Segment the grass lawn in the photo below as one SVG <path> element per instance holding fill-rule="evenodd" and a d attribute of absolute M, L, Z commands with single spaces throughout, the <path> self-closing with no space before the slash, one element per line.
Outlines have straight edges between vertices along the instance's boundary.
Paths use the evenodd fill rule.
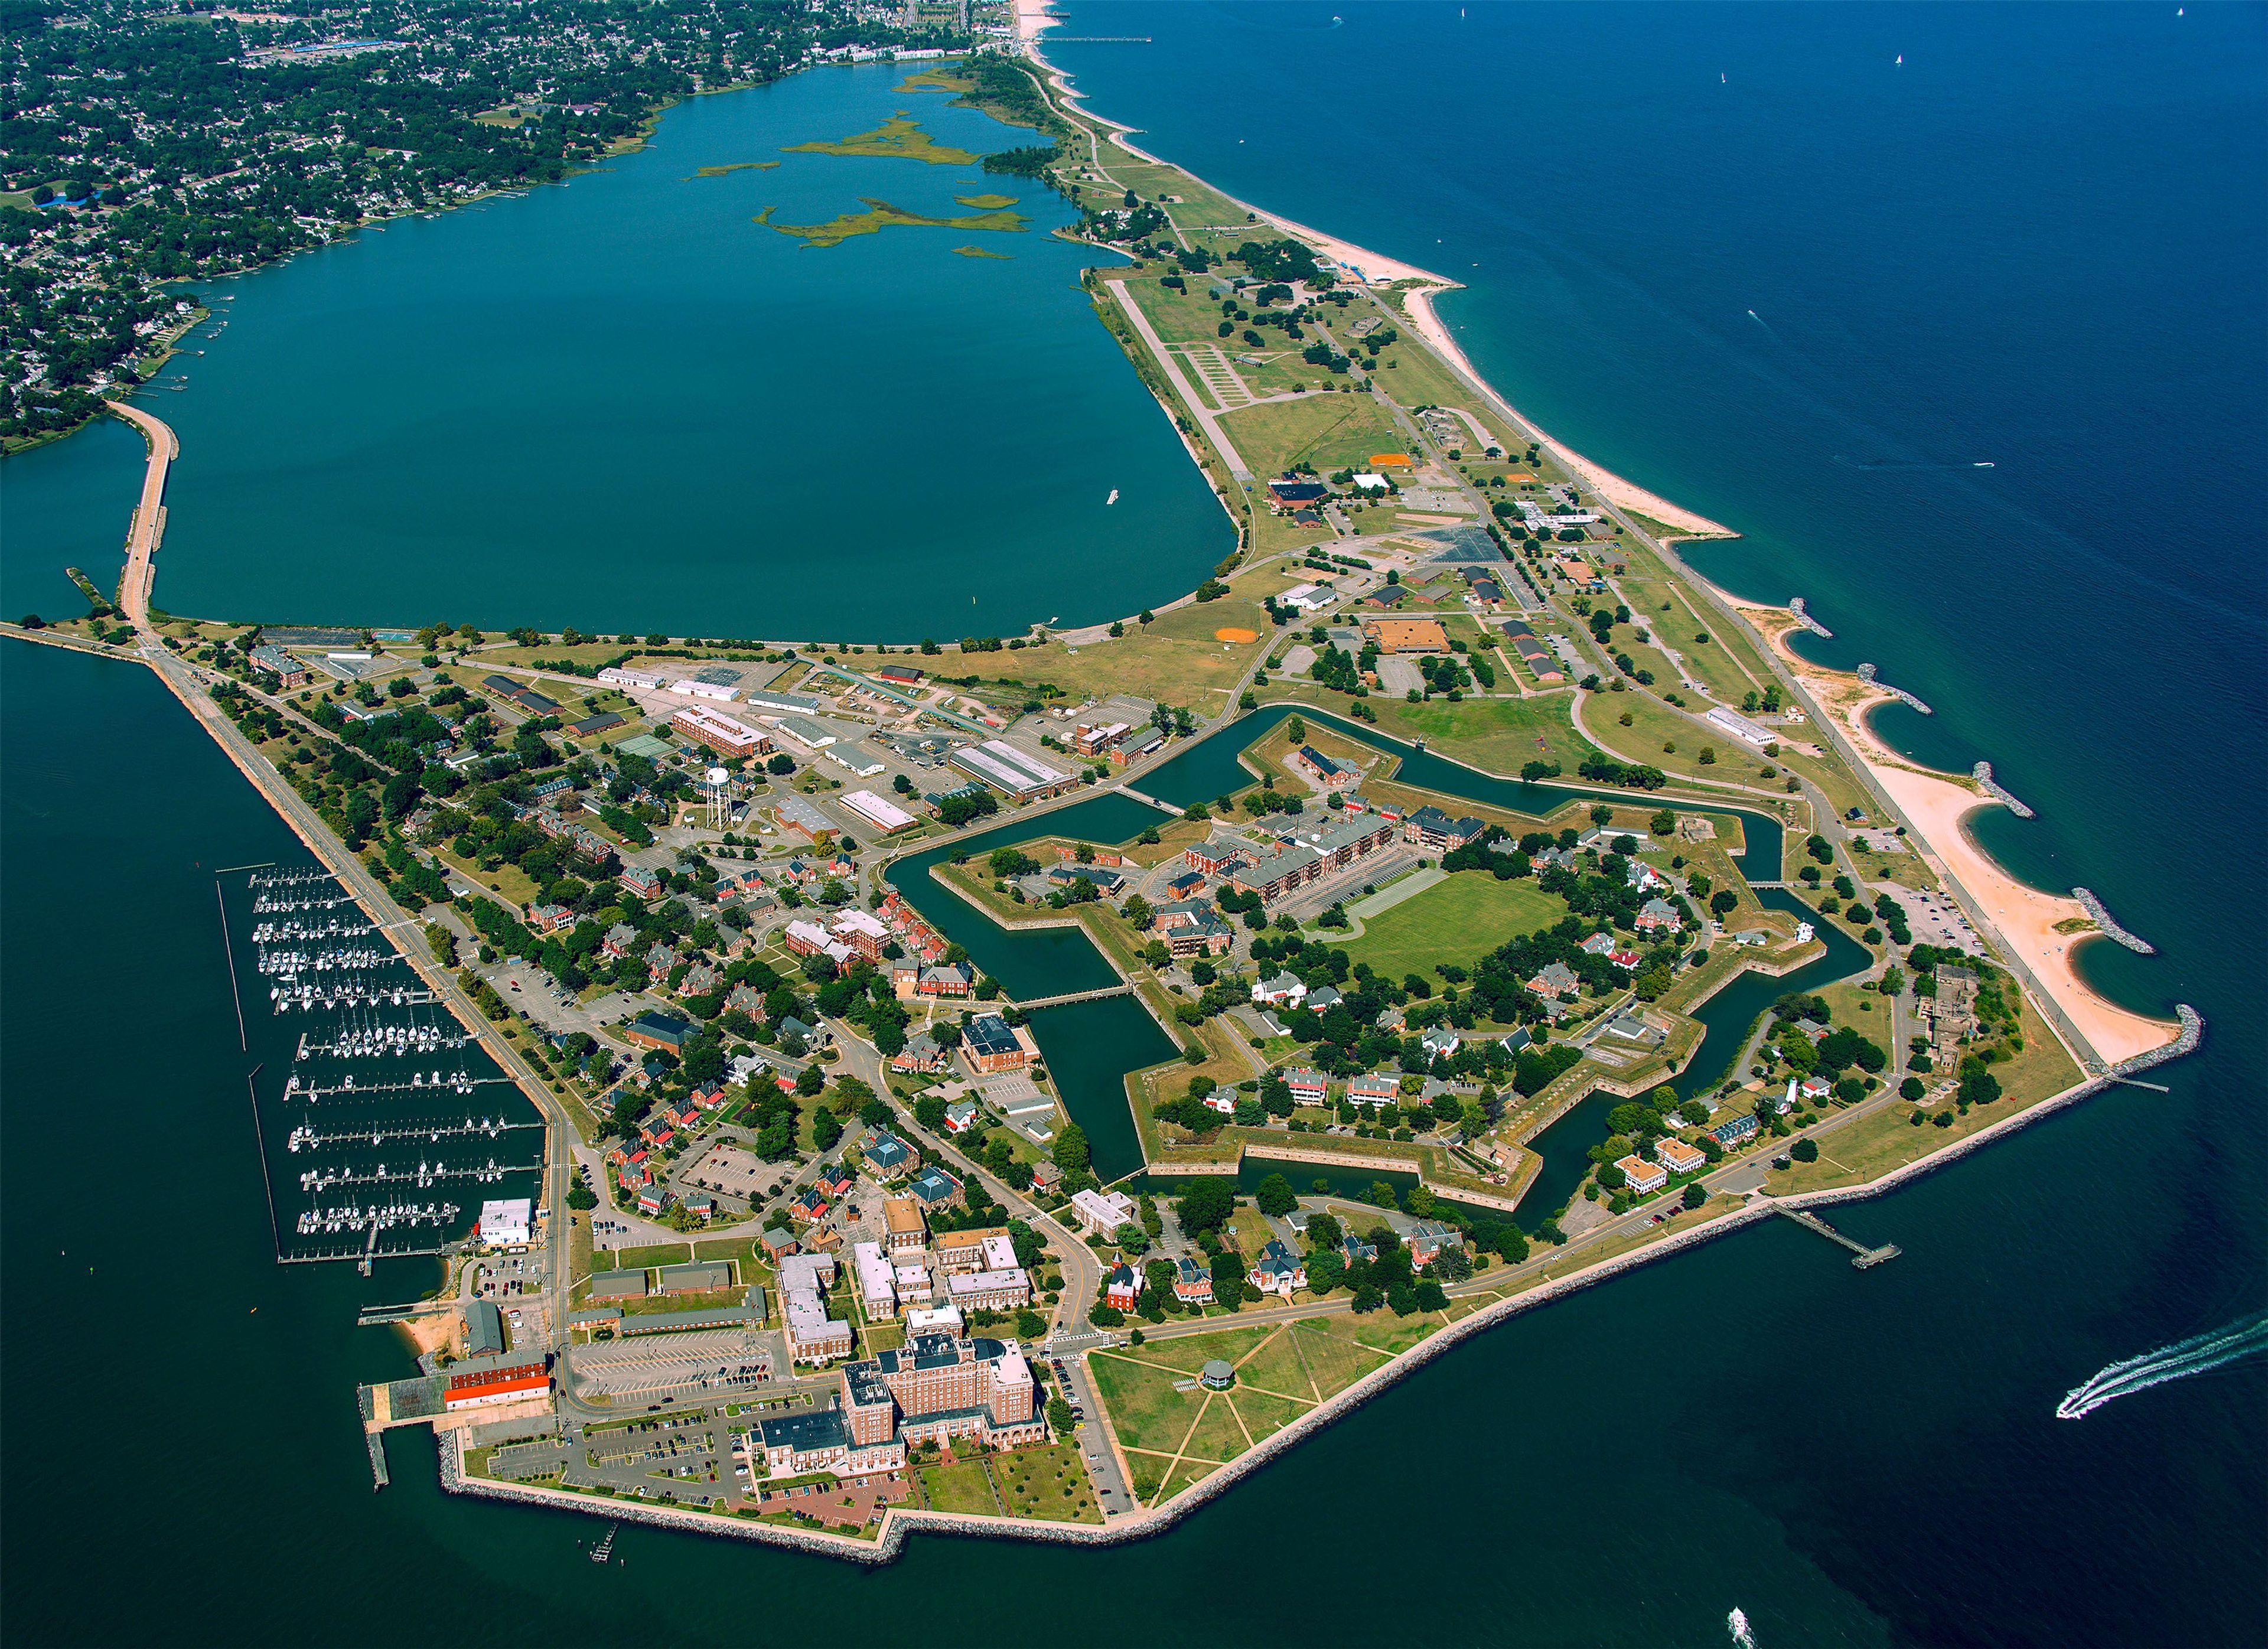
<path fill-rule="evenodd" d="M 1181 1450 L 1192 1459 L 1226 1463 L 1245 1452 L 1252 1444 L 1226 1394 L 1204 1394 L 1211 1398 Z"/>
<path fill-rule="evenodd" d="M 703 1261 L 727 1259 L 742 1262 L 740 1275 L 744 1282 L 751 1279 L 749 1263 L 755 1256 L 753 1240 L 747 1236 L 700 1240 L 693 1244 L 693 1255 L 696 1260 Z"/>
<path fill-rule="evenodd" d="M 1429 975 L 1437 961 L 1468 967 L 1512 938 L 1551 925 L 1568 913 L 1565 901 L 1539 888 L 1531 878 L 1501 882 L 1486 874 L 1459 873 L 1366 921 L 1364 935 L 1344 946 L 1351 960 L 1367 962 L 1383 975 L 1398 979 L 1410 973 Z"/>
<path fill-rule="evenodd" d="M 1102 1520 L 1076 1444 L 1064 1441 L 1043 1448 L 1020 1450 L 992 1459 L 994 1482 L 1010 1514 L 1042 1520 L 1095 1523 Z"/>
<path fill-rule="evenodd" d="M 1171 1480 L 1165 1486 L 1163 1491 L 1152 1504 L 1158 1504 L 1210 1476 L 1219 1467 L 1205 1462 L 1191 1461 L 1183 1462 L 1175 1471 Z"/>
<path fill-rule="evenodd" d="M 635 1270 L 687 1263 L 692 1258 L 689 1243 L 677 1242 L 634 1247 L 614 1251 L 615 1268 L 620 1270 Z"/>
<path fill-rule="evenodd" d="M 1246 408 L 1223 416 L 1221 423 L 1256 475 L 1276 474 L 1290 464 L 1305 461 L 1325 475 L 1343 468 L 1366 469 L 1373 454 L 1403 451 L 1408 439 L 1368 395 L 1318 393 L 1300 400 Z"/>
<path fill-rule="evenodd" d="M 1002 1511 L 985 1461 L 981 1456 L 945 1465 L 924 1466 L 917 1475 L 930 1507 L 941 1512 L 997 1515 Z"/>
<path fill-rule="evenodd" d="M 1102 697 L 1122 693 L 1186 707 L 1202 717 L 1221 710 L 1228 691 L 1276 633 L 1257 598 L 1282 587 L 1278 576 L 1263 572 L 1232 580 L 1232 593 L 1210 602 L 1198 602 L 1158 615 L 1151 625 L 1130 624 L 1125 637 L 1093 642 L 1074 649 L 1055 640 L 1026 649 L 1001 666 L 1026 684 L 1049 683 L 1063 690 L 1074 703 L 1089 695 Z M 1223 641 L 1215 633 L 1223 629 L 1253 632 L 1259 639 L 1248 642 Z"/>
<path fill-rule="evenodd" d="M 1175 1383 L 1189 1376 L 1130 1360 L 1120 1355 L 1091 1352 L 1087 1364 L 1101 1400 L 1108 1407 L 1111 1426 L 1124 1448 L 1174 1454 L 1197 1413 L 1201 1393 L 1175 1391 Z"/>
<path fill-rule="evenodd" d="M 1314 1405 L 1308 1402 L 1296 1402 L 1241 1387 L 1223 1395 L 1221 1401 L 1233 1404 L 1237 1416 L 1256 1443 L 1284 1428 Z"/>
<path fill-rule="evenodd" d="M 1469 698 L 1454 703 L 1440 698 L 1416 704 L 1375 696 L 1368 703 L 1379 715 L 1382 732 L 1403 739 L 1423 738 L 1430 749 L 1497 773 L 1515 777 L 1528 760 L 1557 760 L 1571 775 L 1594 747 L 1575 732 L 1569 717 L 1570 697 L 1555 695 L 1525 699 Z"/>
<path fill-rule="evenodd" d="M 1194 1376 L 1207 1360 L 1218 1358 L 1237 1364 L 1274 1331 L 1267 1328 L 1224 1329 L 1218 1332 L 1156 1340 L 1122 1352 L 1096 1352 L 1093 1358 L 1114 1357 L 1141 1359 Z"/>
<path fill-rule="evenodd" d="M 1305 1405 L 1316 1399 L 1307 1367 L 1287 1329 L 1276 1332 L 1239 1366 L 1237 1394 L 1241 1403 L 1248 1397 L 1273 1392 Z"/>
<path fill-rule="evenodd" d="M 1382 1365 L 1383 1358 L 1372 1348 L 1359 1343 L 1318 1321 L 1296 1323 L 1290 1336 L 1320 1396 L 1329 1397 Z"/>
<path fill-rule="evenodd" d="M 1440 1326 L 1434 1317 L 1418 1313 L 1403 1319 L 1386 1311 L 1374 1314 L 1353 1331 L 1355 1338 L 1362 1343 L 1389 1353 L 1398 1353 L 1410 1348 Z"/>
<path fill-rule="evenodd" d="M 437 850 L 437 856 L 452 872 L 494 894 L 512 906 L 524 906 L 537 896 L 540 890 L 530 877 L 516 865 L 506 863 L 494 872 L 484 871 L 444 850 Z"/>

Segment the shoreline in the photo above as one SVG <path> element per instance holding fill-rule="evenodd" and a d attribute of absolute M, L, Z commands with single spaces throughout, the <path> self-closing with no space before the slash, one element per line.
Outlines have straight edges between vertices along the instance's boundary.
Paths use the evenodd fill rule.
<path fill-rule="evenodd" d="M 1106 133 L 1111 144 L 1137 159 L 1186 173 L 1234 205 L 1355 273 L 1362 283 L 1398 304 L 1415 328 L 1480 398 L 1617 507 L 1636 512 L 1686 536 L 1737 538 L 1739 533 L 1624 478 L 1557 440 L 1519 409 L 1482 375 L 1455 341 L 1433 306 L 1440 294 L 1467 289 L 1453 279 L 1381 254 L 1235 196 L 1182 166 L 1150 153 L 1129 139 L 1138 129 L 1094 111 L 1071 83 L 1067 73 L 1043 55 L 1041 35 L 1058 23 L 1046 10 L 1048 0 L 1015 0 L 1018 38 L 1027 55 L 1064 102 Z M 1410 283 L 1399 293 L 1388 289 Z"/>
<path fill-rule="evenodd" d="M 1714 592 L 1760 635 L 1803 692 L 1824 732 L 1848 747 L 1846 753 L 1905 823 L 1929 862 L 1978 924 L 2066 1020 L 2065 1032 L 2077 1031 L 2082 1061 L 2113 1065 L 2164 1046 L 2178 1034 L 2178 1025 L 2128 1010 L 2098 993 L 2075 969 L 2077 950 L 2094 939 L 2108 938 L 2076 897 L 2032 887 L 2003 867 L 1974 839 L 1966 822 L 1976 812 L 2006 804 L 1977 790 L 1972 778 L 1930 769 L 1892 751 L 1870 725 L 1870 713 L 1896 696 L 1804 660 L 1786 644 L 1787 626 L 1755 622 L 1756 615 L 1784 615 L 1786 610 Z M 2089 924 L 2080 931 L 2058 931 L 2074 919 Z"/>

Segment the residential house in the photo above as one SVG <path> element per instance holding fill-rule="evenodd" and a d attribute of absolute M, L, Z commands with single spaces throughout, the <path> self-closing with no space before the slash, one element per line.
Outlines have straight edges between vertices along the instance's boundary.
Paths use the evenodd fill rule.
<path fill-rule="evenodd" d="M 1683 918 L 1677 908 L 1659 897 L 1646 902 L 1638 913 L 1635 924 L 1639 932 L 1649 932 L 1661 931 L 1675 933 L 1682 931 Z"/>
<path fill-rule="evenodd" d="M 1465 1247 L 1465 1233 L 1453 1226 L 1434 1220 L 1418 1220 L 1403 1238 L 1413 1268 L 1421 1270 L 1427 1267 L 1447 1248 Z"/>
<path fill-rule="evenodd" d="M 1674 1175 L 1695 1172 L 1706 1163 L 1705 1152 L 1680 1140 L 1664 1139 L 1658 1144 L 1656 1149 L 1658 1161 Z"/>
<path fill-rule="evenodd" d="M 1185 1305 L 1204 1306 L 1213 1303 L 1214 1294 L 1209 1270 L 1185 1255 L 1177 1261 L 1174 1288 L 1176 1298 Z"/>
<path fill-rule="evenodd" d="M 1138 1303 L 1141 1286 L 1140 1281 L 1131 1266 L 1121 1260 L 1108 1273 L 1106 1287 L 1105 1304 L 1123 1311 L 1134 1309 Z"/>
<path fill-rule="evenodd" d="M 1667 1186 L 1668 1175 L 1667 1169 L 1658 1163 L 1649 1163 L 1634 1154 L 1618 1159 L 1616 1166 L 1624 1173 L 1629 1189 L 1633 1195 L 1648 1195 Z"/>
<path fill-rule="evenodd" d="M 928 1030 L 915 1034 L 900 1051 L 890 1058 L 893 1070 L 909 1073 L 936 1073 L 948 1069 L 951 1049 L 939 1042 Z"/>
<path fill-rule="evenodd" d="M 1261 1255 L 1248 1270 L 1248 1279 L 1263 1292 L 1286 1297 L 1307 1285 L 1307 1279 L 1304 1264 L 1280 1239 L 1271 1239 L 1264 1245 Z"/>
<path fill-rule="evenodd" d="M 1288 1005 L 1295 1008 L 1301 1005 L 1307 993 L 1307 987 L 1297 976 L 1284 972 L 1270 979 L 1254 983 L 1251 992 L 1254 1001 L 1271 1005 Z"/>
<path fill-rule="evenodd" d="M 1581 979 L 1565 963 L 1556 961 L 1548 964 L 1527 983 L 1528 990 L 1548 1001 L 1573 994 L 1580 990 Z"/>
<path fill-rule="evenodd" d="M 1307 1068 L 1296 1068 L 1285 1072 L 1285 1079 L 1295 1103 L 1320 1107 L 1327 1103 L 1329 1090 L 1328 1079 L 1322 1072 Z"/>
<path fill-rule="evenodd" d="M 947 1106 L 943 1124 L 948 1132 L 957 1136 L 965 1132 L 976 1123 L 981 1114 L 979 1107 L 971 1101 L 961 1100 Z"/>
<path fill-rule="evenodd" d="M 909 1194 L 924 1209 L 953 1208 L 962 1206 L 965 1201 L 964 1189 L 961 1181 L 933 1165 L 914 1177 L 909 1186 Z"/>
<path fill-rule="evenodd" d="M 1398 1079 L 1391 1074 L 1370 1074 L 1356 1078 L 1349 1085 L 1346 1097 L 1350 1102 L 1381 1108 L 1388 1105 L 1399 1103 L 1401 1093 Z"/>

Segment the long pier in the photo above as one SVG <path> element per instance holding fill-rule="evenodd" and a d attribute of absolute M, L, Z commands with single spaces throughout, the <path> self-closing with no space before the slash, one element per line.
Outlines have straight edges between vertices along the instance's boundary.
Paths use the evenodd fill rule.
<path fill-rule="evenodd" d="M 1871 1248 L 1837 1231 L 1821 1218 L 1806 1211 L 1791 1208 L 1775 1204 L 1774 1211 L 1809 1229 L 1851 1251 L 1854 1256 L 1852 1263 L 1855 1269 L 1867 1269 L 1899 1256 L 1901 1251 L 1896 1246 L 1889 1244 Z"/>

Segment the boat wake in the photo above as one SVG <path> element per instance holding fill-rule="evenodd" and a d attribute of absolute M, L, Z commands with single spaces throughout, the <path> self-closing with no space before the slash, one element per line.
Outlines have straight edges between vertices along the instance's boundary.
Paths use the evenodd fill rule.
<path fill-rule="evenodd" d="M 2066 1395 L 2055 1410 L 2057 1418 L 2080 1420 L 2111 1401 L 2166 1382 L 2203 1373 L 2268 1350 L 2268 1313 L 2262 1313 L 2148 1353 L 2110 1365 Z"/>

